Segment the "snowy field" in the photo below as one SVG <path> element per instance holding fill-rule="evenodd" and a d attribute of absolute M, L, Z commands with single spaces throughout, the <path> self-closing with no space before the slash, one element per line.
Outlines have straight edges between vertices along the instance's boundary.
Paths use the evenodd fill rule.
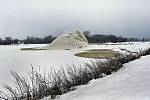
<path fill-rule="evenodd" d="M 41 69 L 41 71 L 47 71 L 52 67 L 58 69 L 61 67 L 66 67 L 66 65 L 73 65 L 71 64 L 79 65 L 84 64 L 82 63 L 87 62 L 91 59 L 87 58 L 85 58 L 74 56 L 74 54 L 81 52 L 85 50 L 92 49 L 112 49 L 116 51 L 120 51 L 120 49 L 126 49 L 130 51 L 135 52 L 150 47 L 150 43 L 146 42 L 147 43 L 134 42 L 136 43 L 122 43 L 112 44 L 110 43 L 98 45 L 91 45 L 85 48 L 80 49 L 66 50 L 46 50 L 28 51 L 23 51 L 19 49 L 23 48 L 42 47 L 47 45 L 48 44 L 25 45 L 4 46 L 0 46 L 0 88 L 1 90 L 2 83 L 7 83 L 11 84 L 12 80 L 11 73 L 10 75 L 10 70 L 13 70 L 21 74 L 25 74 L 29 71 L 31 70 L 31 66 L 38 70 Z"/>
<path fill-rule="evenodd" d="M 19 49 L 23 48 L 40 47 L 46 46 L 45 45 L 45 44 L 43 45 L 21 45 L 15 46 L 17 45 L 11 46 L 0 46 L 0 88 L 1 90 L 2 83 L 12 83 L 12 79 L 13 79 L 10 73 L 10 70 L 16 71 L 17 73 L 22 74 L 27 74 L 27 72 L 31 71 L 31 66 L 33 66 L 35 70 L 37 70 L 41 69 L 41 73 L 42 72 L 50 70 L 50 68 L 54 67 L 56 70 L 60 68 L 60 67 L 64 67 L 68 64 L 75 64 L 79 65 L 84 62 L 83 61 L 87 60 L 85 58 L 81 58 L 74 56 L 75 51 L 59 50 L 46 50 L 28 51 L 23 51 Z"/>
<path fill-rule="evenodd" d="M 146 56 L 134 61 L 124 65 L 125 67 L 122 68 L 117 72 L 109 76 L 107 76 L 101 79 L 93 80 L 87 85 L 80 86 L 75 90 L 59 97 L 57 100 L 150 100 L 150 56 Z M 46 98 L 44 99 L 46 100 Z"/>

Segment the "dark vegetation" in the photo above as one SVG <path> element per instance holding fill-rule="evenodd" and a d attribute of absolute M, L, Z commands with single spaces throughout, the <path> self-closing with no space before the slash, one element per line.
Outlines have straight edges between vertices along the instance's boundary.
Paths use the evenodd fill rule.
<path fill-rule="evenodd" d="M 86 37 L 90 44 L 91 43 L 100 43 L 111 42 L 115 42 L 113 43 L 118 42 L 123 42 L 132 41 L 130 42 L 137 41 L 148 41 L 148 39 L 144 39 L 143 37 L 143 39 L 133 38 L 124 38 L 120 36 L 110 35 L 102 35 L 94 34 L 96 35 L 91 35 L 89 31 L 84 31 L 83 33 Z M 14 39 L 11 37 L 5 37 L 4 39 L 0 38 L 0 45 L 5 45 L 18 44 L 22 43 L 23 44 L 41 44 L 50 43 L 57 37 L 55 37 L 51 35 L 47 36 L 43 38 L 36 37 L 32 37 L 28 36 L 27 38 L 22 40 L 18 39 Z"/>
<path fill-rule="evenodd" d="M 5 92 L 0 91 L 0 99 L 9 100 L 38 100 L 47 96 L 51 96 L 49 97 L 53 99 L 58 95 L 61 95 L 68 92 L 69 91 L 71 91 L 75 89 L 75 86 L 86 84 L 93 79 L 101 78 L 107 75 L 109 75 L 113 72 L 115 72 L 119 70 L 123 65 L 124 64 L 139 58 L 142 56 L 149 55 L 150 53 L 150 49 L 146 49 L 146 50 L 138 52 L 139 53 L 133 53 L 126 55 L 121 55 L 115 59 L 109 59 L 106 61 L 98 61 L 100 60 L 95 61 L 91 61 L 91 63 L 87 63 L 83 65 L 85 66 L 77 66 L 73 65 L 71 66 L 67 66 L 67 70 L 63 69 L 63 68 L 58 71 L 54 71 L 56 70 L 53 68 L 47 73 L 41 74 L 40 72 L 36 71 L 32 68 L 32 70 L 28 76 L 29 77 L 25 77 L 20 75 L 13 71 L 11 71 L 11 73 L 13 76 L 15 80 L 16 85 L 14 89 L 13 87 L 5 84 L 4 87 L 7 91 L 7 92 L 3 93 Z"/>
<path fill-rule="evenodd" d="M 120 42 L 136 42 L 143 41 L 141 42 L 146 41 L 150 41 L 150 39 L 146 38 L 125 38 L 121 36 L 116 36 L 111 34 L 109 35 L 104 35 L 100 34 L 102 35 L 99 34 L 91 35 L 90 31 L 84 31 L 83 33 L 86 37 L 90 44 L 91 43 L 98 43 L 113 42 L 113 43 Z"/>
<path fill-rule="evenodd" d="M 5 37 L 4 39 L 0 38 L 0 45 L 5 45 L 18 44 L 43 44 L 50 43 L 57 37 L 54 37 L 50 35 L 43 38 L 33 37 L 28 36 L 25 40 L 24 38 L 24 40 L 14 39 L 11 37 Z"/>

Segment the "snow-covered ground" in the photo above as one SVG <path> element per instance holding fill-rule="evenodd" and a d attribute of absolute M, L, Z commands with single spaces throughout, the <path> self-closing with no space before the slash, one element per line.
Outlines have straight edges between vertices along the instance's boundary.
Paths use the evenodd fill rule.
<path fill-rule="evenodd" d="M 10 73 L 10 70 L 16 71 L 17 73 L 27 75 L 27 72 L 30 71 L 31 71 L 31 66 L 33 66 L 35 70 L 37 70 L 41 69 L 41 72 L 45 72 L 49 70 L 53 67 L 57 70 L 58 69 L 60 69 L 60 67 L 66 67 L 66 65 L 76 64 L 79 65 L 85 61 L 87 60 L 87 59 L 74 56 L 75 51 L 61 50 L 44 50 L 30 51 L 32 50 L 27 51 L 19 50 L 22 48 L 38 47 L 42 47 L 46 45 L 45 44 L 43 45 L 21 45 L 15 46 L 17 45 L 11 46 L 0 46 L 0 91 L 2 87 L 2 83 L 7 83 L 11 84 L 13 80 L 13 79 Z"/>
<path fill-rule="evenodd" d="M 56 68 L 54 69 L 58 69 L 61 67 L 66 67 L 66 65 L 77 64 L 75 65 L 80 65 L 84 63 L 89 61 L 89 58 L 85 58 L 74 56 L 75 53 L 82 52 L 83 50 L 94 49 L 107 49 L 120 50 L 121 48 L 129 50 L 135 52 L 133 51 L 137 51 L 141 49 L 145 49 L 149 47 L 150 47 L 150 43 L 146 42 L 147 43 L 134 42 L 136 43 L 118 43 L 114 45 L 113 43 L 113 45 L 109 43 L 108 44 L 96 45 L 91 45 L 85 48 L 80 49 L 66 50 L 46 50 L 28 51 L 23 51 L 19 49 L 23 48 L 42 47 L 46 46 L 47 44 L 27 45 L 23 45 L 5 46 L 0 46 L 0 91 L 1 89 L 2 83 L 7 83 L 11 84 L 12 82 L 12 78 L 10 72 L 10 70 L 13 70 L 21 74 L 26 74 L 27 72 L 27 71 L 31 70 L 31 65 L 36 69 L 38 70 L 40 67 L 41 71 L 47 71 L 52 67 Z"/>
<path fill-rule="evenodd" d="M 121 68 L 118 72 L 115 73 L 100 79 L 94 80 L 93 80 L 87 85 L 80 86 L 75 90 L 61 96 L 56 100 L 150 100 L 150 56 L 146 56 L 134 61 L 124 65 L 126 67 Z"/>

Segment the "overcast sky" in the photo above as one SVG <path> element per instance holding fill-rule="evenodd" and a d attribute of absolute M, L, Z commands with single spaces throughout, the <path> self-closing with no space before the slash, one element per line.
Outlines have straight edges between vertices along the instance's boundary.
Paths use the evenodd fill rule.
<path fill-rule="evenodd" d="M 0 0 L 0 37 L 10 36 L 20 38 L 24 38 L 29 35 L 30 36 L 34 36 L 43 37 L 49 34 L 53 34 L 57 35 L 62 33 L 64 32 L 68 32 L 76 29 L 87 30 L 91 31 L 92 34 L 98 33 L 101 34 L 111 34 L 132 37 L 141 37 L 145 36 L 146 37 L 150 37 L 150 0 Z"/>

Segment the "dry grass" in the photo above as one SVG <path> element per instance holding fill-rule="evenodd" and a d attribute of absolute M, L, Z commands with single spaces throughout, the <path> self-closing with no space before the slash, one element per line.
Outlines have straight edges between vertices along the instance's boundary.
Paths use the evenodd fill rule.
<path fill-rule="evenodd" d="M 37 48 L 22 48 L 19 50 L 29 51 L 29 50 L 33 51 L 38 50 L 45 50 L 47 49 Z"/>
<path fill-rule="evenodd" d="M 11 71 L 11 73 L 15 80 L 16 86 L 10 86 L 5 84 L 4 87 L 7 91 L 5 92 L 0 91 L 0 99 L 7 100 L 38 100 L 45 97 L 50 96 L 52 100 L 53 99 L 58 95 L 61 95 L 67 93 L 67 92 L 75 89 L 75 86 L 86 84 L 91 80 L 94 79 L 101 78 L 112 73 L 113 72 L 119 70 L 122 66 L 123 68 L 123 64 L 128 63 L 128 62 L 139 58 L 142 56 L 149 55 L 150 53 L 150 49 L 146 49 L 148 50 L 138 52 L 135 56 L 135 54 L 125 55 L 120 55 L 122 56 L 115 58 L 117 59 L 108 59 L 108 60 L 103 62 L 101 61 L 92 62 L 90 63 L 91 64 L 87 63 L 83 66 L 77 66 L 71 65 L 73 66 L 68 66 L 68 68 L 67 70 L 61 69 L 60 70 L 56 72 L 53 68 L 47 73 L 42 74 L 38 72 L 33 69 L 27 77 L 22 76 L 13 71 Z"/>
<path fill-rule="evenodd" d="M 81 57 L 88 58 L 101 59 L 115 58 L 120 55 L 119 53 L 114 51 L 108 50 L 98 50 L 92 49 L 94 50 L 90 50 L 76 54 L 74 55 Z"/>

